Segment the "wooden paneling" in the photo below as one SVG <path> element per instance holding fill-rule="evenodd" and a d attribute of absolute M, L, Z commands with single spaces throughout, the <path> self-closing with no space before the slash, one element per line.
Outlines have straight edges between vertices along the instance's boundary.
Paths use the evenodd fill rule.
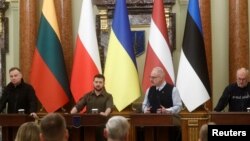
<path fill-rule="evenodd" d="M 20 58 L 20 68 L 22 72 L 24 80 L 29 81 L 30 70 L 32 63 L 34 50 L 36 46 L 37 37 L 38 27 L 38 18 L 37 14 L 38 4 L 37 6 L 38 1 L 36 0 L 21 0 L 20 3 L 20 52 L 19 50 Z"/>
<path fill-rule="evenodd" d="M 238 68 L 243 67 L 249 68 L 249 39 L 248 10 L 248 0 L 229 0 L 229 81 L 231 82 L 235 82 L 236 78 L 236 72 Z"/>

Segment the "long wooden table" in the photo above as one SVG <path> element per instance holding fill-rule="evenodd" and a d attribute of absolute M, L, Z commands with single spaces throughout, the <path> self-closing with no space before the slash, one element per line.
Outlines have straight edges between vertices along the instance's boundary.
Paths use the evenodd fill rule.
<path fill-rule="evenodd" d="M 74 115 L 68 114 L 64 114 L 64 116 L 66 120 L 67 126 L 69 130 L 70 136 L 70 141 L 96 141 L 96 132 L 99 132 L 96 130 L 101 130 L 104 126 L 106 123 L 108 118 L 100 115 L 98 114 L 72 114 Z M 103 131 L 98 131 L 101 132 L 102 132 L 101 135 L 103 135 Z"/>
<path fill-rule="evenodd" d="M 207 121 L 211 121 L 217 124 L 226 125 L 250 125 L 250 113 L 244 112 L 209 112 L 200 116 L 190 116 L 195 114 L 193 113 L 187 113 L 190 115 L 189 117 L 183 116 L 180 120 L 179 117 L 174 115 L 158 114 L 149 114 L 135 113 L 131 113 L 125 116 L 130 119 L 129 120 L 131 124 L 131 129 L 129 139 L 131 141 L 137 141 L 138 134 L 138 128 L 143 130 L 144 141 L 151 141 L 155 139 L 157 132 L 157 137 L 158 141 L 165 140 L 173 132 L 169 132 L 168 128 L 177 127 L 181 125 L 182 129 L 182 141 L 196 141 L 198 137 L 188 138 L 194 134 L 192 133 L 198 134 L 199 127 L 203 122 Z M 69 130 L 70 136 L 70 141 L 95 141 L 95 132 L 98 127 L 103 127 L 107 121 L 108 117 L 104 117 L 99 115 L 89 114 L 63 114 L 66 120 L 67 126 Z M 13 141 L 15 137 L 18 127 L 23 123 L 36 120 L 32 117 L 27 115 L 17 114 L 0 114 L 0 126 L 2 126 L 2 133 L 3 141 Z M 38 117 L 42 117 L 46 114 L 42 114 Z M 199 122 L 201 119 L 201 123 Z M 195 130 L 192 129 L 195 128 Z"/>
<path fill-rule="evenodd" d="M 34 121 L 34 119 L 33 117 L 22 114 L 0 114 L 0 126 L 2 126 L 2 141 L 14 141 L 17 130 L 20 125 L 26 122 L 33 121 Z"/>
<path fill-rule="evenodd" d="M 213 112 L 209 113 L 210 118 L 209 118 L 211 122 L 215 122 L 216 124 L 227 125 L 250 125 L 250 112 Z"/>
<path fill-rule="evenodd" d="M 170 131 L 172 131 L 168 129 L 171 127 L 175 127 L 180 126 L 180 120 L 178 116 L 169 114 L 144 114 L 140 113 L 142 114 L 131 114 L 130 119 L 131 117 L 131 121 L 132 129 L 131 127 L 132 140 L 135 141 L 137 140 L 137 133 L 138 128 L 141 128 L 143 131 L 144 141 L 151 141 L 155 140 L 159 141 L 164 140 L 164 141 L 168 140 L 168 136 L 170 136 Z"/>
<path fill-rule="evenodd" d="M 63 117 L 64 115 L 66 122 L 68 130 L 69 128 L 70 137 L 69 141 L 96 141 L 96 136 L 95 132 L 98 127 L 104 127 L 105 124 L 107 120 L 107 118 L 97 114 L 69 114 L 63 114 Z M 0 126 L 2 126 L 2 140 L 5 141 L 13 141 L 16 135 L 17 130 L 20 125 L 26 122 L 34 121 L 36 120 L 32 117 L 27 115 L 17 114 L 0 114 Z M 44 116 L 44 114 L 39 116 Z M 39 120 L 36 121 L 39 122 Z"/>

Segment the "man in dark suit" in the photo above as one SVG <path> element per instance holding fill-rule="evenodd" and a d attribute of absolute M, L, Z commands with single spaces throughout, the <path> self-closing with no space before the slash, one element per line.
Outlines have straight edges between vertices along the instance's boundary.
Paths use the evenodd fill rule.
<path fill-rule="evenodd" d="M 36 117 L 37 107 L 37 100 L 34 89 L 30 84 L 24 82 L 20 69 L 16 67 L 12 67 L 9 71 L 10 81 L 11 81 L 3 90 L 2 97 L 1 95 L 0 102 L 0 112 L 2 112 L 5 108 L 7 103 L 8 103 L 7 112 L 10 113 L 15 113 L 22 112 L 26 114 L 29 114 L 35 117 Z"/>

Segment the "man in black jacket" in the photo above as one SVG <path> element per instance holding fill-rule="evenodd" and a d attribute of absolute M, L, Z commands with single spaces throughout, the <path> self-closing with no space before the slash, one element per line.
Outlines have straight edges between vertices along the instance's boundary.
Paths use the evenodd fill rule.
<path fill-rule="evenodd" d="M 7 110 L 8 113 L 18 113 L 22 109 L 25 114 L 29 114 L 33 116 L 36 116 L 35 112 L 37 112 L 37 100 L 34 89 L 31 85 L 28 84 L 23 81 L 22 74 L 19 68 L 15 67 L 12 67 L 9 71 L 10 81 L 11 81 L 3 90 L 2 97 L 1 95 L 0 102 L 0 112 L 2 112 L 5 108 L 7 103 L 8 103 Z"/>
<path fill-rule="evenodd" d="M 241 68 L 237 70 L 236 77 L 236 82 L 228 85 L 224 90 L 223 94 L 220 99 L 217 105 L 214 110 L 220 112 L 218 111 L 222 111 L 228 104 L 229 106 L 229 112 L 246 112 L 248 107 L 250 107 L 250 85 L 248 81 L 249 77 L 248 76 L 249 73 L 247 69 L 245 68 Z"/>

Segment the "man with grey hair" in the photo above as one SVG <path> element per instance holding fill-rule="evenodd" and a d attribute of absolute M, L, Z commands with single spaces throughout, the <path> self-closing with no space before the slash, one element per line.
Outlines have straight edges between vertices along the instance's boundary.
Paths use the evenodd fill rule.
<path fill-rule="evenodd" d="M 243 68 L 239 68 L 236 73 L 236 82 L 233 83 L 228 85 L 224 90 L 224 91 L 217 105 L 214 110 L 220 112 L 218 111 L 222 111 L 228 104 L 229 106 L 228 112 L 246 112 L 248 107 L 250 107 L 250 85 L 248 81 L 249 81 L 249 72 L 246 68 L 242 67 Z"/>
<path fill-rule="evenodd" d="M 42 141 L 68 141 L 69 135 L 68 131 L 66 127 L 66 122 L 64 118 L 61 114 L 57 113 L 50 113 L 48 114 L 42 118 L 40 125 L 41 130 L 40 139 Z"/>
<path fill-rule="evenodd" d="M 174 85 L 168 84 L 165 80 L 165 75 L 164 70 L 160 67 L 156 67 L 152 69 L 150 76 L 151 87 L 147 89 L 142 106 L 143 112 L 146 113 L 168 114 L 176 114 L 180 112 L 182 108 L 182 102 L 179 93 L 177 89 Z M 171 135 L 169 136 L 169 140 L 174 140 L 181 141 L 181 130 L 179 126 L 175 126 L 173 127 L 168 129 Z M 157 127 L 157 130 L 164 130 L 164 128 L 162 127 Z M 157 137 L 153 140 L 158 140 L 156 132 L 155 131 L 155 137 Z M 144 136 L 139 136 L 142 137 Z"/>
<path fill-rule="evenodd" d="M 104 130 L 104 135 L 107 139 L 107 141 L 127 141 L 130 125 L 128 121 L 125 117 L 121 116 L 114 116 L 110 118 L 106 124 L 106 128 Z"/>
<path fill-rule="evenodd" d="M 148 88 L 146 93 L 145 96 L 142 107 L 144 113 L 168 113 L 172 114 L 179 113 L 182 107 L 182 102 L 178 91 L 176 87 L 170 84 L 166 83 L 165 78 L 165 74 L 162 68 L 160 67 L 156 67 L 151 71 L 150 80 L 150 81 L 152 85 L 150 88 Z"/>

